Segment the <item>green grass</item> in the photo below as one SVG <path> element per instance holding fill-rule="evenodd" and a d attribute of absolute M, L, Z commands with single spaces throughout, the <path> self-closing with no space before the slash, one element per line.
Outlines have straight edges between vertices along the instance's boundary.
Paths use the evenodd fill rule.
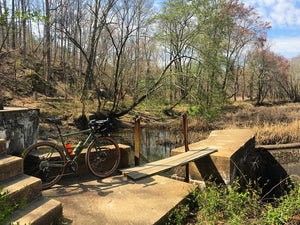
<path fill-rule="evenodd" d="M 7 195 L 8 197 L 8 192 L 3 192 L 3 187 L 0 187 L 0 225 L 1 225 L 9 221 L 10 221 L 10 216 L 13 211 L 16 208 L 11 206 L 6 202 Z"/>
<path fill-rule="evenodd" d="M 262 198 L 261 188 L 257 187 L 256 183 L 250 183 L 248 187 L 242 190 L 237 182 L 231 189 L 211 182 L 203 189 L 195 188 L 186 199 L 186 203 L 176 207 L 170 215 L 167 224 L 251 224 L 282 224 L 291 223 L 293 215 L 298 215 L 300 212 L 300 190 L 299 192 L 300 183 L 295 181 L 289 192 L 278 198 L 274 198 L 272 202 L 265 202 Z"/>
<path fill-rule="evenodd" d="M 0 225 L 1 225 L 5 224 L 11 220 L 11 215 L 16 209 L 23 208 L 26 204 L 26 198 L 25 198 L 18 204 L 12 204 L 6 200 L 9 194 L 9 191 L 3 192 L 3 187 L 0 187 Z"/>

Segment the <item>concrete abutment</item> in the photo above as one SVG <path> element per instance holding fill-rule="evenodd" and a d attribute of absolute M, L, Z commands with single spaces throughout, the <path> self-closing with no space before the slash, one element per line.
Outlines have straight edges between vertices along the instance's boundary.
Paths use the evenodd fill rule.
<path fill-rule="evenodd" d="M 249 180 L 255 181 L 259 180 L 260 186 L 263 187 L 263 192 L 267 193 L 272 189 L 272 193 L 269 193 L 270 195 L 279 194 L 286 188 L 286 184 L 280 185 L 273 189 L 272 188 L 290 175 L 295 172 L 299 173 L 300 166 L 300 162 L 298 162 L 296 167 L 294 163 L 285 162 L 282 156 L 283 152 L 278 148 L 276 153 L 274 150 L 272 153 L 267 150 L 264 151 L 260 148 L 255 148 L 255 139 L 254 132 L 249 129 L 228 129 L 226 130 L 222 130 L 212 131 L 209 137 L 205 140 L 195 143 L 189 145 L 189 149 L 204 148 L 216 148 L 218 151 L 189 164 L 190 170 L 190 179 L 204 182 L 208 180 L 212 180 L 218 183 L 223 183 L 227 185 L 232 185 L 238 178 L 241 184 L 247 184 Z M 182 179 L 185 175 L 185 166 L 173 169 L 173 176 Z M 179 154 L 185 151 L 184 147 L 173 149 L 171 155 Z M 294 155 L 300 154 L 300 147 L 298 151 L 290 149 L 286 155 L 294 153 Z"/>
<path fill-rule="evenodd" d="M 255 150 L 255 141 L 254 134 L 251 130 L 245 129 L 233 129 L 229 130 L 222 130 L 212 131 L 209 137 L 202 141 L 194 143 L 189 145 L 190 150 L 198 148 L 216 148 L 218 151 L 205 157 L 198 160 L 190 164 L 190 179 L 195 180 L 205 181 L 211 178 L 218 182 L 222 182 L 228 185 L 232 184 L 235 178 L 234 175 L 241 165 L 242 161 L 238 158 L 246 154 L 249 154 L 250 152 Z M 185 167 L 181 167 L 173 169 L 173 173 L 180 177 L 185 175 Z M 184 147 L 180 147 L 172 150 L 171 155 L 179 154 L 185 151 Z"/>

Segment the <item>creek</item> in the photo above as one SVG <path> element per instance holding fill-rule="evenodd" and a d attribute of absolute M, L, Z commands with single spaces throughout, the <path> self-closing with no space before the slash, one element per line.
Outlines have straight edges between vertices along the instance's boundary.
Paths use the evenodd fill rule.
<path fill-rule="evenodd" d="M 140 144 L 140 149 L 141 159 L 140 163 L 141 165 L 146 163 L 151 162 L 170 157 L 171 150 L 178 147 L 184 145 L 181 143 L 173 143 L 175 142 L 170 140 L 172 140 L 172 136 L 171 132 L 167 129 L 142 128 L 140 138 L 141 139 Z M 131 166 L 134 166 L 134 151 L 135 137 L 134 128 L 128 129 L 119 130 L 116 132 L 112 133 L 112 137 L 119 143 L 131 146 Z"/>

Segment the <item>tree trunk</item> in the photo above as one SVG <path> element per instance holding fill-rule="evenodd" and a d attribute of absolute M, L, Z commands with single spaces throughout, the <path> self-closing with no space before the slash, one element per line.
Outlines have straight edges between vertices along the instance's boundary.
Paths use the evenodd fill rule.
<path fill-rule="evenodd" d="M 22 52 L 25 56 L 27 52 L 26 37 L 26 17 L 25 19 L 26 9 L 25 0 L 21 0 L 22 14 L 22 32 L 23 34 L 22 39 L 23 45 Z"/>
<path fill-rule="evenodd" d="M 45 46 L 46 54 L 46 79 L 47 83 L 46 86 L 51 84 L 51 59 L 50 42 L 50 25 L 49 21 L 46 21 L 45 22 L 45 34 L 46 42 Z M 51 19 L 50 18 L 50 9 L 49 0 L 45 0 L 46 12 L 46 16 L 47 20 Z M 47 92 L 49 91 L 47 87 L 46 88 L 46 95 L 50 94 Z"/>
<path fill-rule="evenodd" d="M 11 20 L 12 24 L 12 40 L 11 44 L 13 50 L 14 49 L 16 48 L 16 37 L 15 20 L 14 16 L 15 18 L 15 0 L 12 0 L 12 22 Z"/>
<path fill-rule="evenodd" d="M 7 26 L 6 27 L 6 35 L 7 33 L 6 38 L 6 45 L 7 43 L 6 47 L 8 47 L 10 42 L 9 35 L 8 34 L 9 30 L 7 29 L 9 29 L 8 22 L 8 18 L 7 17 L 5 18 Z M 3 2 L 4 6 L 5 11 L 7 8 L 7 4 L 6 0 L 4 0 Z"/>
<path fill-rule="evenodd" d="M 1 34 L 2 38 L 1 42 L 3 43 L 5 39 L 5 35 L 6 37 L 5 32 L 6 34 L 4 27 L 5 26 L 1 26 Z M 2 11 L 3 10 L 1 4 L 0 5 L 0 17 L 2 17 L 3 16 Z M 3 44 L 2 44 L 3 46 L 5 45 Z"/>

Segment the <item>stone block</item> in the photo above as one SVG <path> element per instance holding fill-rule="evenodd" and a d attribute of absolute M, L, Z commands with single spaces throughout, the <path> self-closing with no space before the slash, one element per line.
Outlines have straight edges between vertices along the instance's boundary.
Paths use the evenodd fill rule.
<path fill-rule="evenodd" d="M 119 167 L 119 169 L 123 168 L 127 168 L 130 167 L 131 163 L 131 147 L 127 145 L 121 144 L 119 144 L 119 148 L 121 153 L 121 157 Z"/>
<path fill-rule="evenodd" d="M 300 179 L 300 161 L 299 163 L 300 155 L 300 143 L 293 143 L 291 144 L 286 144 L 270 145 L 266 145 L 256 146 L 257 150 L 261 152 L 268 152 L 277 162 L 286 171 L 288 175 L 294 175 L 298 176 L 298 179 Z"/>
<path fill-rule="evenodd" d="M 23 173 L 23 159 L 19 157 L 2 154 L 4 155 L 0 155 L 0 181 L 2 181 L 21 174 Z"/>
<path fill-rule="evenodd" d="M 28 224 L 41 225 L 60 224 L 58 223 L 58 219 L 62 217 L 62 204 L 58 201 L 54 200 L 43 197 L 22 208 L 14 213 L 11 220 L 13 224 L 21 224 L 19 225 Z"/>
<path fill-rule="evenodd" d="M 269 194 L 270 198 L 273 195 L 277 196 L 283 193 L 288 187 L 291 183 L 291 179 L 287 179 L 290 177 L 294 179 L 300 180 L 300 164 L 299 160 L 300 152 L 300 143 L 292 143 L 290 144 L 268 145 L 256 146 L 256 152 L 255 159 L 248 158 L 250 159 L 248 161 L 252 162 L 252 167 L 257 168 L 255 176 L 260 177 L 260 181 L 263 185 L 263 192 L 270 192 Z M 285 178 L 285 182 L 281 182 L 284 180 Z M 272 192 L 269 191 L 272 190 Z"/>
<path fill-rule="evenodd" d="M 8 190 L 9 194 L 6 200 L 7 201 L 11 204 L 19 204 L 25 197 L 26 199 L 26 203 L 28 203 L 40 197 L 42 193 L 42 183 L 40 179 L 23 174 L 18 176 L 17 176 L 5 181 L 1 182 L 0 181 L 0 186 L 4 187 L 3 191 L 6 192 Z"/>
<path fill-rule="evenodd" d="M 0 110 L 0 138 L 6 140 L 7 153 L 14 155 L 20 155 L 24 149 L 37 141 L 38 134 L 39 118 L 39 110 L 37 109 L 17 108 L 13 108 L 5 107 L 4 110 Z"/>

